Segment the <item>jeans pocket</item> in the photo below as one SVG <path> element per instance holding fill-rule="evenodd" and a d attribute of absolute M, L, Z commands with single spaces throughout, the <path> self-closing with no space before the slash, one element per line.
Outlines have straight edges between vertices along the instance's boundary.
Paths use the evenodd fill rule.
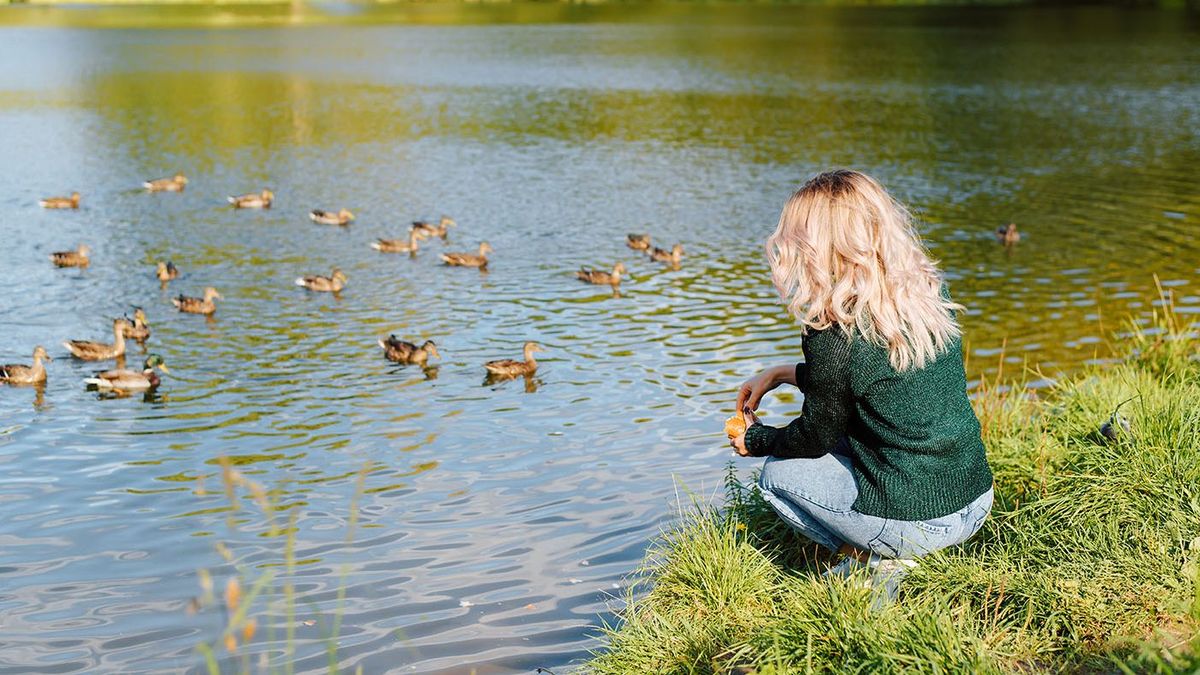
<path fill-rule="evenodd" d="M 952 538 L 955 533 L 953 525 L 940 522 L 940 518 L 929 521 L 899 521 L 890 519 L 885 522 L 882 532 L 870 542 L 870 550 L 877 555 L 888 558 L 902 558 L 906 559 L 919 557 L 952 544 Z"/>

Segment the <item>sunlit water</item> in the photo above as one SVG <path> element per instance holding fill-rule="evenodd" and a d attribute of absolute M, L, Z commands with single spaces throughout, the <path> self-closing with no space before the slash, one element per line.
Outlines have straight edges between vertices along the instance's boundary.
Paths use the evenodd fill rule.
<path fill-rule="evenodd" d="M 201 667 L 196 644 L 217 641 L 224 621 L 219 607 L 188 615 L 200 568 L 212 570 L 219 589 L 234 571 L 213 548 L 223 541 L 250 578 L 279 567 L 284 545 L 249 501 L 229 525 L 216 457 L 229 455 L 249 477 L 277 491 L 297 521 L 297 659 L 301 671 L 325 667 L 323 633 L 346 589 L 337 660 L 349 669 L 506 672 L 565 666 L 585 656 L 653 537 L 691 497 L 711 498 L 729 458 L 720 429 L 737 383 L 763 365 L 797 359 L 799 340 L 768 285 L 760 247 L 790 189 L 817 169 L 844 164 L 872 172 L 911 205 L 963 304 L 972 378 L 1039 364 L 1047 378 L 1111 354 L 1105 338 L 1131 317 L 1146 321 L 1156 301 L 1155 274 L 1183 312 L 1200 311 L 1200 81 L 1200 39 L 1182 14 L 1096 11 L 518 7 L 356 10 L 329 15 L 182 10 L 158 16 L 140 10 L 12 9 L 0 14 L 0 223 L 7 238 L 0 250 L 0 356 L 22 362 L 39 343 L 55 357 L 46 389 L 0 388 L 0 670 L 29 672 L 176 670 Z M 173 368 L 157 396 L 102 400 L 80 382 L 96 367 L 67 358 L 62 339 L 106 337 L 110 317 L 145 306 L 154 332 L 147 346 Z M 377 236 L 400 236 L 414 217 L 455 216 L 449 243 L 429 242 L 416 257 L 377 254 L 367 246 Z M 437 340 L 444 358 L 429 373 L 384 362 L 374 341 L 387 334 Z M 484 386 L 483 360 L 515 356 L 530 338 L 548 348 L 535 380 Z M 687 249 L 681 270 L 649 263 L 622 244 L 632 230 Z M 174 313 L 168 297 L 212 285 L 225 294 L 214 320 Z M 579 265 L 610 266 L 619 260 L 633 272 L 619 297 L 572 279 Z M 471 250 L 483 239 L 495 248 L 489 273 L 440 267 L 439 250 Z M 306 293 L 291 280 L 338 265 L 350 275 L 341 297 Z M 232 212 L 223 197 L 269 186 L 278 198 L 270 212 Z M 53 269 L 46 253 L 89 242 L 94 262 L 86 271 Z M 181 170 L 192 180 L 184 194 L 143 194 L 139 182 Z M 347 206 L 359 216 L 347 229 L 312 225 L 306 210 Z M 39 196 L 82 191 L 79 212 L 41 211 Z M 164 292 L 151 274 L 154 260 L 173 259 L 184 274 Z M 282 637 L 261 628 L 249 650 L 281 661 Z M 999 247 L 991 232 L 1011 220 L 1026 234 L 1014 249 Z M 284 625 L 279 576 L 261 624 Z M 796 397 L 768 400 L 768 422 L 797 411 Z M 356 473 L 371 465 L 356 502 Z M 143 28 L 144 22 L 204 26 Z M 353 504 L 358 524 L 345 544 Z"/>

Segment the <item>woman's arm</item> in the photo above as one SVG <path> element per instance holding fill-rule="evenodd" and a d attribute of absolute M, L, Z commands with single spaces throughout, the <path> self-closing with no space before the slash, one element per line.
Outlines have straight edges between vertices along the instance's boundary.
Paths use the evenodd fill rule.
<path fill-rule="evenodd" d="M 755 411 L 765 395 L 782 384 L 789 384 L 800 387 L 798 376 L 806 376 L 807 367 L 802 363 L 797 365 L 783 365 L 767 368 L 743 384 L 739 390 L 735 410 L 742 411 L 745 407 Z"/>

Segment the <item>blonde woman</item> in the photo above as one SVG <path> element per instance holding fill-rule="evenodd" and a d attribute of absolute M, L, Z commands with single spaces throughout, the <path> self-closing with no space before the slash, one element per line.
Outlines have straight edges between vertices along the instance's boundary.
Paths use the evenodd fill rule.
<path fill-rule="evenodd" d="M 861 571 L 887 600 L 895 597 L 899 583 L 923 554 L 964 542 L 979 530 L 993 505 L 992 479 L 975 414 L 968 398 L 956 311 L 962 308 L 950 300 L 940 273 L 924 249 L 906 211 L 877 181 L 857 171 L 839 170 L 816 175 L 790 198 L 766 247 L 774 284 L 803 331 L 804 362 L 768 368 L 742 385 L 736 401 L 749 428 L 730 442 L 740 456 L 766 457 L 759 484 L 760 493 L 785 522 L 815 542 L 845 557 L 826 573 L 848 577 Z M 763 425 L 753 413 L 766 393 L 786 383 L 804 392 L 803 415 L 781 428 Z"/>

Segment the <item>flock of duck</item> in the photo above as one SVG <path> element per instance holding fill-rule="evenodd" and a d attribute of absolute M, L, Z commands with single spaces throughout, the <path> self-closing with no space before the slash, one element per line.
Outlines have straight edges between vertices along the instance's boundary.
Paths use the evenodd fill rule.
<path fill-rule="evenodd" d="M 154 390 L 161 382 L 157 372 L 170 373 L 163 357 L 152 353 L 147 355 L 140 370 L 123 368 L 127 339 L 143 343 L 151 334 L 144 310 L 136 307 L 133 317 L 120 317 L 112 321 L 113 341 L 68 340 L 62 343 L 75 359 L 87 361 L 117 360 L 119 367 L 98 372 L 83 381 L 90 387 L 119 394 Z M 446 243 L 450 227 L 457 226 L 453 219 L 443 215 L 439 222 L 414 221 L 405 237 L 396 239 L 378 239 L 369 245 L 379 252 L 416 254 L 422 240 L 437 237 Z M 399 364 L 426 366 L 429 358 L 441 358 L 435 343 L 429 339 L 420 345 L 391 336 L 377 341 L 386 359 Z M 34 348 L 32 364 L 0 364 L 0 383 L 40 385 L 47 380 L 45 362 L 53 360 L 41 345 Z M 526 342 L 523 349 L 524 360 L 500 359 L 483 363 L 490 379 L 507 379 L 534 375 L 538 366 L 533 354 L 544 349 L 535 342 Z M 668 264 L 678 270 L 683 254 L 682 244 L 675 244 L 670 250 L 653 247 L 648 234 L 628 234 L 626 240 L 629 248 L 646 253 L 652 261 Z M 178 295 L 170 300 L 179 312 L 211 316 L 218 310 L 215 301 L 223 298 L 216 288 L 206 287 L 200 297 Z M 445 265 L 486 270 L 492 247 L 484 240 L 474 252 L 442 252 L 439 257 Z M 329 275 L 311 275 L 298 278 L 294 283 L 311 291 L 338 293 L 346 286 L 347 275 L 335 267 Z M 610 271 L 582 267 L 576 274 L 577 279 L 586 283 L 611 286 L 615 294 L 627 269 L 619 261 Z M 52 264 L 61 268 L 90 266 L 90 247 L 81 243 L 75 250 L 54 252 L 49 255 Z M 265 190 L 227 198 L 234 209 L 270 209 L 274 201 L 273 192 Z M 346 227 L 355 219 L 354 213 L 344 208 L 337 211 L 312 210 L 309 218 L 317 224 Z M 189 181 L 183 173 L 144 182 L 142 187 L 149 192 L 183 192 Z M 77 191 L 67 197 L 47 197 L 38 203 L 45 209 L 79 209 L 81 198 Z M 154 273 L 164 288 L 181 273 L 171 261 L 158 261 Z"/>

